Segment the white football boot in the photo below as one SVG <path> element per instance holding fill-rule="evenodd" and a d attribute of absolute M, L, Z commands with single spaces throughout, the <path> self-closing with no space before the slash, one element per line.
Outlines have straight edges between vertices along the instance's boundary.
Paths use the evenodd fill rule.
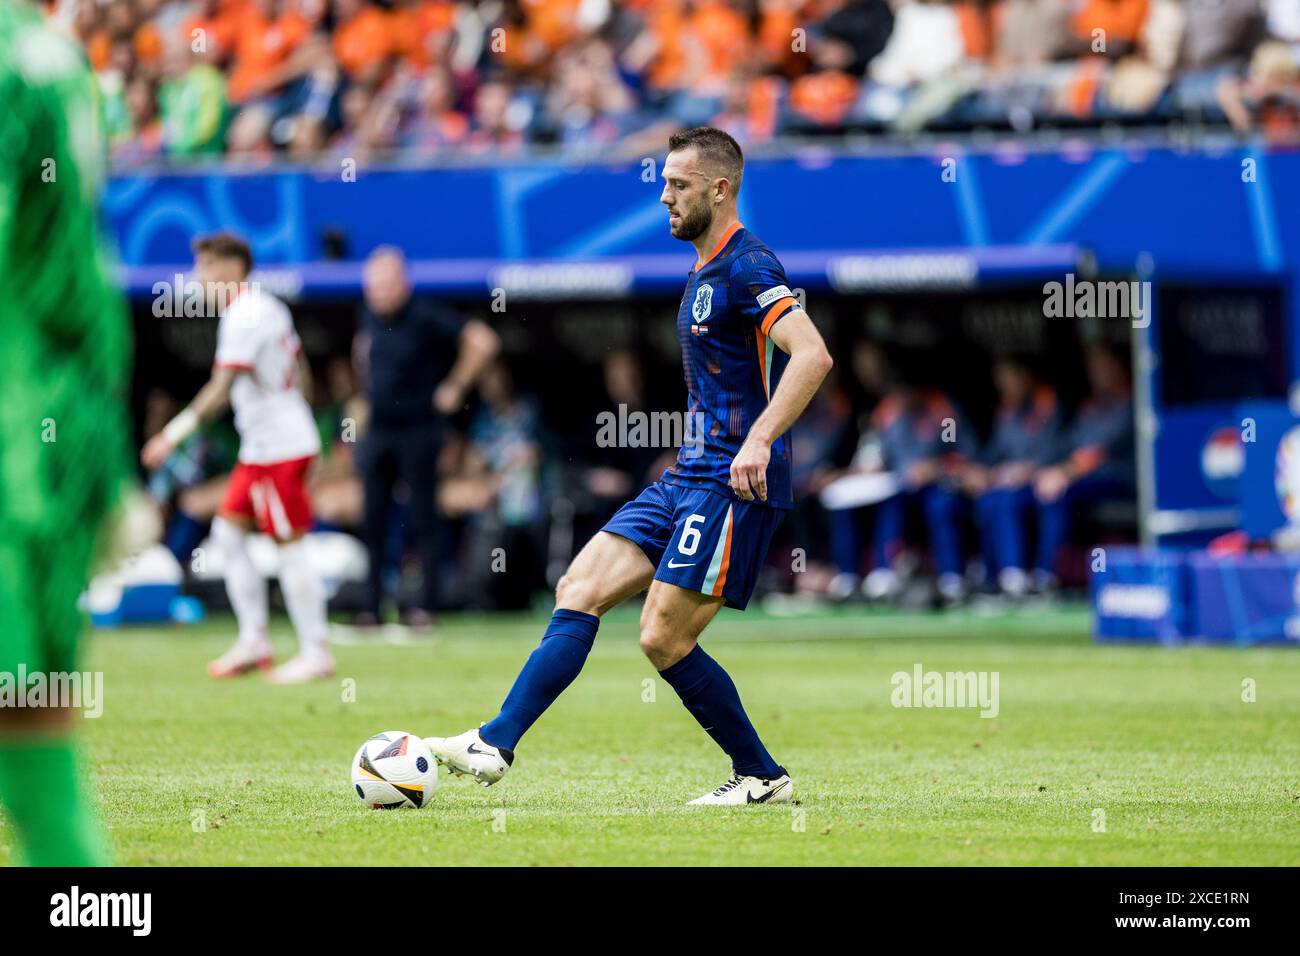
<path fill-rule="evenodd" d="M 231 648 L 218 658 L 208 663 L 207 670 L 209 676 L 219 679 L 235 677 L 257 670 L 269 670 L 273 665 L 272 650 L 268 642 L 238 642 Z"/>
<path fill-rule="evenodd" d="M 514 761 L 514 751 L 485 743 L 477 728 L 452 737 L 431 737 L 423 739 L 437 761 L 449 768 L 452 773 L 459 775 L 467 774 L 473 776 L 482 786 L 489 786 L 501 779 Z"/>
<path fill-rule="evenodd" d="M 267 682 L 284 685 L 299 684 L 331 678 L 335 672 L 332 656 L 328 653 L 314 654 L 300 654 L 287 662 L 277 667 L 267 675 Z"/>
<path fill-rule="evenodd" d="M 861 582 L 861 593 L 868 601 L 875 602 L 890 601 L 897 597 L 902 588 L 902 583 L 898 574 L 891 568 L 883 567 L 872 569 Z"/>
<path fill-rule="evenodd" d="M 691 801 L 687 805 L 741 805 L 761 803 L 789 803 L 793 797 L 793 784 L 788 774 L 783 773 L 779 776 L 771 779 L 765 779 L 753 776 L 741 776 L 733 771 L 732 778 L 711 792 Z"/>

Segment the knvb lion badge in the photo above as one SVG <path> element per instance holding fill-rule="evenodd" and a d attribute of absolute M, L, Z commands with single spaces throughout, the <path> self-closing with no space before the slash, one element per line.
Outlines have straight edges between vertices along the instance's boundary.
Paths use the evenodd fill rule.
<path fill-rule="evenodd" d="M 691 312 L 693 322 L 691 326 L 691 334 L 696 335 L 708 334 L 708 326 L 703 323 L 711 314 L 713 291 L 712 285 L 706 283 L 698 287 Z"/>

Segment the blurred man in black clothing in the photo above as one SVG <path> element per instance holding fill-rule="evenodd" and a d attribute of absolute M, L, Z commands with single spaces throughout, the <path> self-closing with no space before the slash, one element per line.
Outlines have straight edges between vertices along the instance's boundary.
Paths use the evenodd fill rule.
<path fill-rule="evenodd" d="M 884 50 L 894 27 L 894 12 L 887 0 L 834 0 L 823 9 L 827 11 L 824 19 L 816 30 L 824 62 L 855 76 L 862 76 L 871 60 Z"/>
<path fill-rule="evenodd" d="M 481 320 L 464 321 L 447 307 L 413 296 L 403 254 L 393 247 L 380 247 L 367 258 L 363 274 L 364 298 L 356 350 L 370 405 L 370 422 L 358 455 L 365 495 L 363 534 L 370 561 L 367 603 L 357 623 L 379 623 L 383 593 L 382 579 L 389 515 L 395 483 L 404 480 L 410 491 L 408 512 L 422 564 L 423 586 L 418 605 L 406 613 L 406 624 L 428 627 L 436 601 L 438 576 L 435 501 L 436 471 L 443 417 L 463 409 L 468 392 L 500 348 L 498 336 Z"/>

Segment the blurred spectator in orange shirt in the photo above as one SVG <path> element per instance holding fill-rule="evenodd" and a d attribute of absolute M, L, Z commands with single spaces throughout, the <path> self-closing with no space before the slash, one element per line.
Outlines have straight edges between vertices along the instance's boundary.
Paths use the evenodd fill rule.
<path fill-rule="evenodd" d="M 135 7 L 136 24 L 133 35 L 134 54 L 137 66 L 156 72 L 161 68 L 163 59 L 163 38 L 153 19 L 162 5 L 162 0 L 137 0 Z"/>
<path fill-rule="evenodd" d="M 728 132 L 743 145 L 768 141 L 775 135 L 782 81 L 776 76 L 754 76 L 751 71 L 742 66 L 735 71 L 729 81 L 723 111 L 711 119 L 710 125 Z"/>
<path fill-rule="evenodd" d="M 335 0 L 336 25 L 334 35 L 334 52 L 341 66 L 350 79 L 359 82 L 374 82 L 378 77 L 389 56 L 398 50 L 388 14 L 362 0 Z"/>
<path fill-rule="evenodd" d="M 132 43 L 135 31 L 137 14 L 132 0 L 117 0 L 110 4 L 102 6 L 92 19 L 90 14 L 82 14 L 87 6 L 97 6 L 91 0 L 78 8 L 78 18 L 84 17 L 87 24 L 93 23 L 86 44 L 87 57 L 93 69 L 98 72 L 108 69 L 112 53 L 114 43 Z"/>
<path fill-rule="evenodd" d="M 312 27 L 306 18 L 279 0 L 252 0 L 242 19 L 238 35 L 232 71 L 229 79 L 228 94 L 231 101 L 237 104 L 272 91 L 281 83 L 277 69 L 310 33 Z"/>
<path fill-rule="evenodd" d="M 504 49 L 493 45 L 489 36 L 489 49 L 500 56 L 503 64 L 516 71 L 530 71 L 547 68 L 551 58 L 586 35 L 594 34 L 609 18 L 609 4 L 585 3 L 580 0 L 512 0 L 506 7 L 501 24 L 507 32 Z"/>
<path fill-rule="evenodd" d="M 686 25 L 685 0 L 665 0 L 651 5 L 645 13 L 644 26 L 623 53 L 624 66 L 631 72 L 643 76 L 646 84 L 651 90 L 663 92 L 678 88 L 683 84 L 686 67 L 686 59 L 681 40 Z"/>
<path fill-rule="evenodd" d="M 822 71 L 799 77 L 791 86 L 790 107 L 794 112 L 805 119 L 822 126 L 835 126 L 841 124 L 858 97 L 859 85 L 857 80 L 845 73 L 837 71 Z"/>
<path fill-rule="evenodd" d="M 624 65 L 632 72 L 644 75 L 648 87 L 659 92 L 686 91 L 700 97 L 722 97 L 726 91 L 728 79 L 734 66 L 750 55 L 752 43 L 750 24 L 746 16 L 723 0 L 666 0 L 651 6 L 646 14 L 644 29 L 624 52 Z"/>
<path fill-rule="evenodd" d="M 728 78 L 735 66 L 751 54 L 752 36 L 747 17 L 725 0 L 700 0 L 689 5 L 695 7 L 687 20 L 683 40 L 686 46 L 687 68 L 691 92 L 700 96 L 720 96 L 725 92 Z"/>
<path fill-rule="evenodd" d="M 529 34 L 544 46 L 549 54 L 582 35 L 578 20 L 580 0 L 521 0 L 520 4 L 524 14 Z"/>
<path fill-rule="evenodd" d="M 987 0 L 953 0 L 952 6 L 957 15 L 960 30 L 968 60 L 986 61 L 991 55 L 993 44 L 992 33 L 993 15 Z"/>
<path fill-rule="evenodd" d="M 205 54 L 208 61 L 217 64 L 226 63 L 233 52 L 247 0 L 198 0 L 195 14 L 184 24 L 182 40 L 195 53 Z"/>
<path fill-rule="evenodd" d="M 448 61 L 455 38 L 456 6 L 447 0 L 400 0 L 390 14 L 391 26 L 398 48 L 412 66 L 422 69 L 428 66 L 442 64 Z"/>
<path fill-rule="evenodd" d="M 1148 0 L 1087 0 L 1071 20 L 1071 29 L 1085 52 L 1115 57 L 1125 55 L 1134 49 L 1146 20 L 1148 11 Z"/>
<path fill-rule="evenodd" d="M 801 22 L 799 15 L 801 0 L 758 0 L 759 22 L 757 37 L 757 46 L 765 65 L 787 76 L 793 76 L 807 70 L 806 56 L 809 39 L 807 25 Z"/>
<path fill-rule="evenodd" d="M 547 50 L 543 41 L 531 28 L 524 10 L 517 0 L 504 5 L 496 21 L 489 27 L 486 39 L 486 49 L 490 56 L 498 65 L 516 73 L 524 73 L 543 65 Z"/>

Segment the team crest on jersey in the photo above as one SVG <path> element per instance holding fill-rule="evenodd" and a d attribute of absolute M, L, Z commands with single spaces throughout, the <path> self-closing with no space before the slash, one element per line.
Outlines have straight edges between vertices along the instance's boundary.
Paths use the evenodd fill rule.
<path fill-rule="evenodd" d="M 711 313 L 711 308 L 713 293 L 712 285 L 703 284 L 698 287 L 692 310 L 692 317 L 697 325 L 707 319 Z"/>

